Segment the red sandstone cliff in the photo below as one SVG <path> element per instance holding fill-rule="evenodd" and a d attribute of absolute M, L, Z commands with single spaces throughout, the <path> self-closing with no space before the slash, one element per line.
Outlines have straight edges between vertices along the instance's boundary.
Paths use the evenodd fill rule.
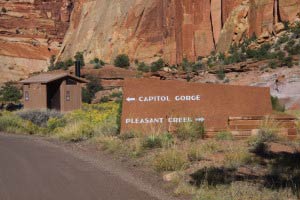
<path fill-rule="evenodd" d="M 300 0 L 286 0 L 282 1 L 276 0 L 153 0 L 149 1 L 133 0 L 108 0 L 88 1 L 80 0 L 75 3 L 75 9 L 77 11 L 73 13 L 71 26 L 65 39 L 63 51 L 61 53 L 62 58 L 66 58 L 70 57 L 77 51 L 84 51 L 87 58 L 91 59 L 96 56 L 110 62 L 118 53 L 126 53 L 133 59 L 145 60 L 151 61 L 161 57 L 168 61 L 172 64 L 181 62 L 184 57 L 194 61 L 198 56 L 204 56 L 215 50 L 225 51 L 233 41 L 239 42 L 243 35 L 249 36 L 254 33 L 258 36 L 265 31 L 272 33 L 274 25 L 279 21 L 294 21 L 300 11 Z"/>
<path fill-rule="evenodd" d="M 258 36 L 266 31 L 271 34 L 276 23 L 280 21 L 294 21 L 300 11 L 300 0 L 146 0 L 47 0 L 0 0 L 0 8 L 5 8 L 6 12 L 1 11 L 0 20 L 0 72 L 6 71 L 8 75 L 15 76 L 28 73 L 28 69 L 37 70 L 45 69 L 47 58 L 60 51 L 59 55 L 60 59 L 72 58 L 77 51 L 83 51 L 87 61 L 97 56 L 109 63 L 117 54 L 124 53 L 129 55 L 132 60 L 137 59 L 141 61 L 152 61 L 162 57 L 171 64 L 180 63 L 184 57 L 194 61 L 198 56 L 204 56 L 215 50 L 224 51 L 228 49 L 231 43 L 240 41 L 243 35 L 249 36 L 254 33 Z"/>
<path fill-rule="evenodd" d="M 38 0 L 0 0 L 0 70 L 2 74 L 0 81 L 3 80 L 3 81 L 22 77 L 29 72 L 39 71 L 47 67 L 47 61 L 50 56 L 58 53 L 65 34 L 68 28 L 72 7 L 72 2 L 69 0 L 54 0 L 50 1 Z"/>

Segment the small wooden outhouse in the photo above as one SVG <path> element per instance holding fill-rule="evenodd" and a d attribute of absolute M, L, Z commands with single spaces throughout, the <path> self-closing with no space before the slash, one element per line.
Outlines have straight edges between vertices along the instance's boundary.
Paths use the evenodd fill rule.
<path fill-rule="evenodd" d="M 82 85 L 87 82 L 86 80 L 66 73 L 44 73 L 34 76 L 22 81 L 23 87 L 24 109 L 54 109 L 60 111 L 65 112 L 81 108 L 82 104 Z"/>

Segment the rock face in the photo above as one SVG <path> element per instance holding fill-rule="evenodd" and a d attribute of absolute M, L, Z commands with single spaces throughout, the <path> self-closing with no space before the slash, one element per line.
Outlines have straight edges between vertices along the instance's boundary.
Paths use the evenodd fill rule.
<path fill-rule="evenodd" d="M 140 61 L 152 62 L 161 57 L 171 65 L 181 63 L 183 58 L 187 58 L 192 61 L 196 60 L 199 56 L 205 56 L 214 51 L 226 51 L 233 42 L 240 42 L 244 36 L 251 36 L 255 33 L 258 37 L 264 33 L 273 34 L 275 24 L 285 21 L 293 21 L 299 16 L 300 8 L 300 0 L 159 0 L 54 0 L 50 1 L 40 0 L 0 0 L 0 59 L 0 70 L 9 71 L 12 67 L 19 70 L 29 68 L 33 65 L 40 70 L 47 66 L 46 61 L 52 54 L 57 54 L 61 60 L 73 57 L 77 51 L 83 51 L 87 61 L 95 57 L 99 57 L 107 62 L 111 62 L 117 54 L 124 53 L 128 54 L 132 61 L 136 59 Z"/>
<path fill-rule="evenodd" d="M 70 58 L 78 51 L 84 51 L 87 59 L 91 59 L 97 56 L 109 62 L 118 54 L 125 53 L 129 55 L 132 60 L 136 59 L 150 62 L 162 57 L 171 64 L 181 63 L 182 59 L 196 60 L 198 56 L 204 56 L 215 50 L 226 51 L 232 42 L 240 42 L 243 36 L 251 36 L 255 33 L 258 36 L 267 31 L 272 33 L 275 24 L 281 21 L 293 21 L 297 16 L 300 11 L 300 0 L 287 0 L 283 1 L 275 0 L 151 0 L 147 1 L 137 0 L 96 0 L 92 1 L 78 0 L 75 4 L 75 10 L 72 16 L 71 25 L 66 38 L 60 55 L 62 59 Z"/>
<path fill-rule="evenodd" d="M 73 4 L 70 0 L 54 0 L 50 1 L 38 0 L 0 0 L 0 65 L 0 70 L 2 74 L 0 81 L 22 78 L 25 75 L 31 72 L 43 70 L 47 65 L 47 61 L 51 55 L 55 55 L 59 52 L 60 46 L 63 40 L 68 27 Z M 12 77 L 10 72 L 14 72 L 14 77 Z"/>

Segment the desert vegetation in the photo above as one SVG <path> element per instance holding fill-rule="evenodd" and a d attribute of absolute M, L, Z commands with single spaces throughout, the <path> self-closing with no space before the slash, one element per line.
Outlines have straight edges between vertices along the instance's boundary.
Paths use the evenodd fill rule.
<path fill-rule="evenodd" d="M 50 58 L 50 65 L 48 67 L 48 71 L 61 70 L 67 70 L 72 66 L 73 66 L 75 61 L 80 61 L 81 65 L 81 67 L 83 67 L 85 66 L 84 55 L 83 57 L 83 52 L 76 52 L 75 57 L 74 55 L 74 60 L 71 58 L 67 59 L 63 61 L 57 61 L 56 63 L 56 56 L 54 55 L 53 54 Z"/>
<path fill-rule="evenodd" d="M 141 167 L 150 168 L 162 175 L 167 187 L 173 188 L 175 195 L 192 197 L 196 200 L 207 199 L 261 199 L 265 200 L 282 199 L 298 199 L 300 195 L 299 189 L 300 185 L 299 179 L 300 147 L 299 141 L 288 141 L 280 136 L 280 125 L 270 118 L 266 118 L 261 125 L 258 133 L 247 140 L 236 140 L 230 131 L 225 130 L 216 134 L 215 138 L 205 139 L 205 131 L 202 123 L 189 123 L 177 126 L 175 131 L 171 133 L 163 133 L 155 131 L 143 132 L 130 132 L 119 134 L 120 110 L 120 104 L 116 102 L 107 102 L 99 104 L 84 104 L 82 109 L 63 114 L 55 111 L 43 110 L 26 110 L 14 112 L 1 112 L 0 119 L 0 131 L 19 134 L 32 134 L 56 138 L 68 142 L 75 142 L 88 141 L 92 144 L 98 146 L 104 151 L 138 162 Z"/>
<path fill-rule="evenodd" d="M 15 86 L 12 82 L 6 82 L 0 89 L 0 102 L 19 102 L 22 96 L 20 89 Z"/>
<path fill-rule="evenodd" d="M 124 68 L 129 68 L 130 64 L 130 60 L 128 56 L 129 55 L 123 54 L 121 54 L 117 56 L 114 61 L 114 65 L 117 67 Z"/>

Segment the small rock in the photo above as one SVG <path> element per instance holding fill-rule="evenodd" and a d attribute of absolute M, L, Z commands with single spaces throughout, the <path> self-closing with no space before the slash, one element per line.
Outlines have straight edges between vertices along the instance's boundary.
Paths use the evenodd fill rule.
<path fill-rule="evenodd" d="M 181 177 L 180 176 L 178 172 L 172 172 L 167 174 L 166 173 L 163 177 L 163 180 L 166 182 L 170 182 L 176 179 L 177 178 Z"/>
<path fill-rule="evenodd" d="M 286 29 L 285 28 L 285 27 L 283 23 L 276 23 L 274 29 L 276 34 L 278 34 Z"/>

